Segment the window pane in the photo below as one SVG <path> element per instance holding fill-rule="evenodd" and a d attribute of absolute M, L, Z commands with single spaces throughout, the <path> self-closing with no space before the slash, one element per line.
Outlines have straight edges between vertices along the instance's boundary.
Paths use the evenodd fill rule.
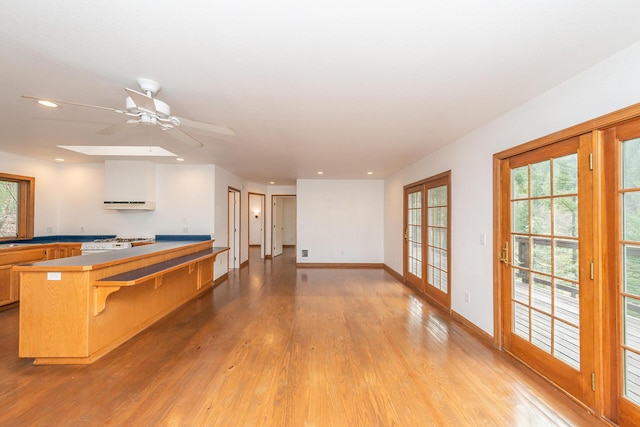
<path fill-rule="evenodd" d="M 625 345 L 634 349 L 640 351 L 640 301 L 634 298 L 624 297 L 624 343 Z"/>
<path fill-rule="evenodd" d="M 542 199 L 536 199 L 532 200 L 531 205 L 532 212 L 531 215 L 531 233 L 536 234 L 551 235 L 551 199 L 547 198 Z"/>
<path fill-rule="evenodd" d="M 441 284 L 441 289 L 444 293 L 448 293 L 448 274 L 446 271 L 442 271 L 441 274 L 441 279 L 442 277 Z"/>
<path fill-rule="evenodd" d="M 529 272 L 524 270 L 517 269 L 513 269 L 513 299 L 528 305 L 529 303 Z"/>
<path fill-rule="evenodd" d="M 529 309 L 525 306 L 514 302 L 513 305 L 514 312 L 513 321 L 513 330 L 516 335 L 518 335 L 528 341 L 530 340 L 529 333 L 529 328 L 530 324 L 529 319 Z"/>
<path fill-rule="evenodd" d="M 519 168 L 512 170 L 512 199 L 528 198 L 528 166 L 524 166 Z"/>
<path fill-rule="evenodd" d="M 633 295 L 640 296 L 640 246 L 632 245 L 624 245 L 623 250 L 623 276 L 624 292 Z"/>
<path fill-rule="evenodd" d="M 529 203 L 528 199 L 523 201 L 518 201 L 512 202 L 513 218 L 513 232 L 518 233 L 529 233 Z"/>
<path fill-rule="evenodd" d="M 625 349 L 624 352 L 624 360 L 625 382 L 624 386 L 625 390 L 625 396 L 637 404 L 640 404 L 640 355 L 629 350 Z"/>
<path fill-rule="evenodd" d="M 559 279 L 554 279 L 555 291 L 554 295 L 555 305 L 555 315 L 559 318 L 577 325 L 579 324 L 579 284 Z"/>
<path fill-rule="evenodd" d="M 551 277 L 533 273 L 531 276 L 532 278 L 532 284 L 531 289 L 532 293 L 531 300 L 531 306 L 539 309 L 547 313 L 551 313 Z"/>
<path fill-rule="evenodd" d="M 640 191 L 636 192 L 623 193 L 623 240 L 640 241 Z M 640 165 L 635 166 L 640 170 Z"/>
<path fill-rule="evenodd" d="M 578 187 L 577 178 L 578 177 L 577 170 L 577 155 L 576 153 L 553 160 L 553 191 L 554 195 L 571 194 L 577 193 L 577 185 Z"/>
<path fill-rule="evenodd" d="M 548 353 L 551 353 L 551 316 L 532 310 L 532 330 L 531 343 Z"/>
<path fill-rule="evenodd" d="M 632 140 L 624 141 L 622 144 L 622 183 L 623 189 L 636 188 L 640 188 L 640 167 L 637 166 L 640 165 L 640 139 L 634 139 Z"/>
<path fill-rule="evenodd" d="M 577 196 L 570 196 L 568 197 L 559 197 L 554 199 L 554 234 L 563 236 L 574 237 L 578 237 L 578 215 Z"/>
<path fill-rule="evenodd" d="M 580 369 L 580 338 L 578 328 L 559 321 L 554 321 L 554 356 L 578 370 Z"/>
<path fill-rule="evenodd" d="M 544 273 L 551 273 L 551 239 L 543 238 L 533 238 L 533 261 L 532 270 Z"/>
<path fill-rule="evenodd" d="M 16 237 L 18 234 L 18 192 L 19 186 L 17 182 L 5 181 L 0 181 L 0 237 Z"/>
<path fill-rule="evenodd" d="M 571 240 L 565 240 L 555 239 L 554 256 L 554 274 L 557 276 L 578 281 L 578 270 L 579 266 L 578 251 L 578 242 Z"/>
<path fill-rule="evenodd" d="M 531 165 L 531 197 L 543 197 L 551 195 L 550 174 L 550 161 L 545 161 Z"/>
<path fill-rule="evenodd" d="M 529 258 L 530 254 L 529 243 L 529 238 L 524 236 L 513 236 L 513 266 L 518 267 L 529 268 Z"/>

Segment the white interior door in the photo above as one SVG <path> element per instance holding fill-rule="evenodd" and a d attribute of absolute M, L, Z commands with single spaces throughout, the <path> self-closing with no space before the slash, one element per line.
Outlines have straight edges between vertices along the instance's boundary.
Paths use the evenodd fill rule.
<path fill-rule="evenodd" d="M 273 237 L 273 241 L 272 256 L 277 256 L 283 253 L 284 225 L 284 204 L 282 198 L 278 197 L 273 197 L 273 208 L 272 215 L 273 231 L 272 235 Z"/>
<path fill-rule="evenodd" d="M 240 244 L 239 230 L 240 222 L 240 211 L 239 209 L 240 193 L 234 190 L 230 189 L 228 193 L 228 244 L 230 249 L 228 253 L 229 259 L 228 266 L 229 264 L 229 269 L 239 268 L 240 264 L 240 256 L 239 252 Z"/>

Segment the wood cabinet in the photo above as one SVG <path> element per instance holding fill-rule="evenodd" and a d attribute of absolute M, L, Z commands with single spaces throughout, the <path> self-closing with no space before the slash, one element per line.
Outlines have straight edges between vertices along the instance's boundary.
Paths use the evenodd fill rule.
<path fill-rule="evenodd" d="M 13 271 L 12 267 L 18 264 L 29 263 L 47 260 L 59 259 L 71 256 L 81 255 L 80 243 L 54 243 L 50 244 L 26 244 L 13 247 L 7 247 L 0 249 L 0 306 L 11 304 L 20 300 L 20 288 L 19 273 Z"/>
<path fill-rule="evenodd" d="M 34 364 L 87 364 L 93 362 L 186 302 L 213 287 L 215 257 L 229 249 L 212 247 L 212 241 L 199 242 L 168 242 L 122 250 L 16 266 L 15 271 L 19 272 L 23 294 L 20 310 L 19 357 L 35 358 Z"/>

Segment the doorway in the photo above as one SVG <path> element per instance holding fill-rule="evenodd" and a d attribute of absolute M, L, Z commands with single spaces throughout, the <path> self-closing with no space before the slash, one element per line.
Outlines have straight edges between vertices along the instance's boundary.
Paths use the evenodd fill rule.
<path fill-rule="evenodd" d="M 281 255 L 284 247 L 294 247 L 297 240 L 297 207 L 295 195 L 272 195 L 271 212 L 271 250 L 272 258 Z"/>
<path fill-rule="evenodd" d="M 229 248 L 228 255 L 228 270 L 240 268 L 240 201 L 241 191 L 234 188 L 230 187 L 228 189 L 228 244 Z"/>
<path fill-rule="evenodd" d="M 592 271 L 594 229 L 593 184 L 593 175 L 590 169 L 592 139 L 589 133 L 507 158 L 501 161 L 500 214 L 501 221 L 499 242 L 501 246 L 499 271 L 501 287 L 502 335 L 504 349 L 538 371 L 572 395 L 592 408 L 595 403 L 595 388 L 592 383 L 595 370 L 594 337 L 594 291 Z"/>
<path fill-rule="evenodd" d="M 253 247 L 260 246 L 260 258 L 265 258 L 265 232 L 266 234 L 265 225 L 265 195 L 260 193 L 248 193 L 249 201 L 248 205 L 249 213 L 248 211 L 249 221 L 249 246 Z"/>
<path fill-rule="evenodd" d="M 450 182 L 450 172 L 446 172 L 416 183 L 410 184 L 404 187 L 404 246 L 403 251 L 405 280 L 411 285 L 430 299 L 450 311 L 451 306 L 451 289 L 449 275 L 451 265 L 450 248 L 451 235 Z"/>

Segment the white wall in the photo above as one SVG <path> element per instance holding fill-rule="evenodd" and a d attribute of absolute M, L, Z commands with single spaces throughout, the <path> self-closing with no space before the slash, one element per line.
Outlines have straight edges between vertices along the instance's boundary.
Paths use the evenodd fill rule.
<path fill-rule="evenodd" d="M 66 165 L 60 169 L 56 182 L 64 192 L 60 197 L 59 220 L 60 225 L 58 234 L 82 234 L 81 228 L 84 227 L 84 234 L 114 234 L 133 237 L 154 236 L 158 234 L 210 234 L 214 233 L 215 165 L 184 165 L 156 164 L 156 211 L 106 210 L 102 208 L 104 181 L 104 163 L 88 164 Z"/>
<path fill-rule="evenodd" d="M 492 205 L 492 157 L 495 153 L 639 102 L 640 97 L 640 42 L 473 132 L 453 142 L 436 153 L 385 179 L 384 263 L 402 274 L 403 186 L 448 170 L 452 170 L 452 239 L 451 246 L 452 268 L 452 309 L 493 336 L 493 315 L 492 232 L 493 228 Z M 480 245 L 480 236 L 487 233 L 487 246 Z M 471 303 L 464 302 L 464 292 L 471 292 Z"/>
<path fill-rule="evenodd" d="M 297 231 L 298 235 L 297 252 L 297 261 L 301 263 L 383 263 L 383 242 L 384 182 L 380 180 L 297 180 Z M 301 252 L 304 248 L 309 251 L 309 258 L 301 258 Z"/>

